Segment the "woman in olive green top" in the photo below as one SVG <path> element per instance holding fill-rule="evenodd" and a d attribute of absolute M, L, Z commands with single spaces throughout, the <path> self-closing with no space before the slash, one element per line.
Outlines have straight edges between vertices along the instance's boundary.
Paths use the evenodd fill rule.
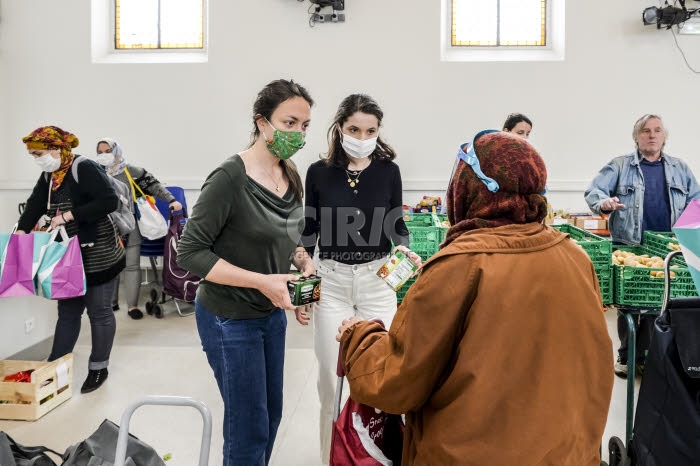
<path fill-rule="evenodd" d="M 303 248 L 296 248 L 301 234 L 298 228 L 302 214 L 302 181 L 290 157 L 303 147 L 313 101 L 305 89 L 292 81 L 278 80 L 270 83 L 258 94 L 253 110 L 254 120 L 253 141 L 249 148 L 229 158 L 208 176 L 178 246 L 178 264 L 204 279 L 199 285 L 196 301 L 196 321 L 202 344 L 217 381 L 225 405 L 223 465 L 268 465 L 282 413 L 282 387 L 286 325 L 285 309 L 293 309 L 286 283 L 295 277 L 289 274 L 291 262 L 306 276 L 316 273 L 313 263 Z"/>

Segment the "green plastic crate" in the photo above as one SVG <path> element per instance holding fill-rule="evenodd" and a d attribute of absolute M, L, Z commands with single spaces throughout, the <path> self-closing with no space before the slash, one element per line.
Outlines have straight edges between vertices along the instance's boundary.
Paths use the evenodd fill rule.
<path fill-rule="evenodd" d="M 669 246 L 669 242 L 678 245 L 679 243 L 673 232 L 663 232 L 645 231 L 643 235 L 643 241 L 644 245 L 649 251 L 655 255 L 665 258 L 667 254 L 675 250 Z M 686 267 L 687 265 L 685 259 L 681 256 L 677 256 L 672 260 L 672 264 Z"/>
<path fill-rule="evenodd" d="M 590 232 L 576 227 L 567 223 L 566 224 L 550 225 L 551 227 L 569 235 L 576 243 L 580 245 L 589 256 L 595 267 L 602 267 L 600 268 L 610 267 L 612 258 L 612 243 L 610 239 L 603 238 Z"/>
<path fill-rule="evenodd" d="M 613 285 L 612 268 L 609 266 L 605 267 L 596 267 L 595 269 L 599 283 L 601 291 L 601 296 L 604 304 L 611 304 L 613 301 Z"/>
<path fill-rule="evenodd" d="M 665 281 L 664 277 L 652 277 L 650 273 L 654 271 L 663 271 L 663 268 L 655 268 L 622 266 L 614 264 L 612 268 L 613 272 L 613 302 L 620 305 L 640 307 L 650 307 L 659 308 L 663 303 Z M 682 297 L 697 296 L 697 291 L 690 273 L 687 268 L 679 268 L 672 269 L 676 276 L 670 279 L 670 297 Z M 648 251 L 642 248 L 643 253 Z"/>
<path fill-rule="evenodd" d="M 397 302 L 400 303 L 402 302 L 411 285 L 416 281 L 416 277 L 413 277 L 408 280 L 396 293 L 397 293 Z"/>
<path fill-rule="evenodd" d="M 603 304 L 608 305 L 613 303 L 614 299 L 614 293 L 612 277 L 606 282 L 600 282 L 601 290 L 601 295 Z"/>
<path fill-rule="evenodd" d="M 442 222 L 445 221 L 449 221 L 447 214 L 443 214 L 435 213 L 433 215 L 432 213 L 434 226 L 442 228 Z"/>
<path fill-rule="evenodd" d="M 434 219 L 432 213 L 404 213 L 403 218 L 406 225 L 409 229 L 412 227 L 434 227 Z"/>
<path fill-rule="evenodd" d="M 409 227 L 409 239 L 410 249 L 418 254 L 424 262 L 437 252 L 438 252 L 441 241 L 441 233 L 438 228 L 430 226 L 431 227 Z"/>
<path fill-rule="evenodd" d="M 439 229 L 440 237 L 440 243 L 444 242 L 446 237 L 447 232 L 449 229 L 449 227 L 443 227 L 441 222 L 449 221 L 447 214 L 440 214 L 434 213 L 433 216 L 434 226 Z"/>

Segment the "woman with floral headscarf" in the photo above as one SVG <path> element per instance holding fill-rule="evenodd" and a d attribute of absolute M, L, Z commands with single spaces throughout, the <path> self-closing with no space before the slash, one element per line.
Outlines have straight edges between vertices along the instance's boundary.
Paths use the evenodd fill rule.
<path fill-rule="evenodd" d="M 129 164 L 123 154 L 121 146 L 114 140 L 110 138 L 103 138 L 98 143 L 96 161 L 105 168 L 106 173 L 127 185 L 131 186 L 128 174 L 145 194 L 153 196 L 168 202 L 172 210 L 181 210 L 182 206 L 166 188 L 151 174 L 142 168 Z M 135 229 L 130 232 L 126 241 L 126 267 L 125 271 L 128 314 L 132 319 L 139 319 L 143 318 L 143 312 L 139 309 L 138 304 L 141 283 L 140 250 L 142 238 L 137 222 Z M 112 305 L 114 311 L 118 310 L 119 290 L 119 276 L 116 285 Z M 140 196 L 140 192 L 131 187 L 132 191 L 136 196 Z M 163 317 L 159 312 L 155 317 Z"/>
<path fill-rule="evenodd" d="M 87 287 L 85 296 L 58 300 L 58 318 L 49 362 L 73 351 L 79 333 L 82 314 L 86 308 L 91 325 L 92 345 L 87 377 L 81 389 L 81 393 L 88 393 L 100 387 L 108 376 L 107 368 L 116 329 L 116 324 L 110 304 L 117 277 L 125 265 L 125 253 L 116 229 L 107 215 L 118 207 L 118 198 L 103 169 L 98 164 L 85 159 L 72 170 L 76 157 L 71 151 L 80 143 L 76 136 L 55 126 L 45 126 L 36 129 L 23 139 L 29 153 L 42 172 L 27 202 L 26 207 L 18 222 L 18 233 L 29 232 L 42 217 L 53 229 L 64 225 L 69 238 L 77 235 L 80 242 Z"/>
<path fill-rule="evenodd" d="M 351 393 L 354 400 L 393 413 L 407 413 L 402 465 L 518 465 L 597 466 L 600 462 L 599 447 L 607 416 L 612 387 L 611 347 L 594 267 L 585 252 L 565 235 L 542 224 L 547 209 L 543 192 L 547 175 L 543 160 L 526 140 L 504 132 L 489 131 L 478 134 L 470 145 L 460 147 L 458 164 L 448 190 L 447 207 L 451 228 L 440 252 L 427 262 L 399 308 L 388 333 L 379 324 L 351 318 L 343 322 L 338 333 Z"/>

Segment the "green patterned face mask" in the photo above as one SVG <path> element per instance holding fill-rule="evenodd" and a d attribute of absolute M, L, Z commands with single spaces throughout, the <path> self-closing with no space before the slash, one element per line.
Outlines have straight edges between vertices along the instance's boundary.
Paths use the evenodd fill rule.
<path fill-rule="evenodd" d="M 275 129 L 266 118 L 267 122 L 274 131 L 272 142 L 266 141 L 267 148 L 273 155 L 282 160 L 286 160 L 290 158 L 299 150 L 305 146 L 305 132 L 299 131 L 282 131 Z"/>

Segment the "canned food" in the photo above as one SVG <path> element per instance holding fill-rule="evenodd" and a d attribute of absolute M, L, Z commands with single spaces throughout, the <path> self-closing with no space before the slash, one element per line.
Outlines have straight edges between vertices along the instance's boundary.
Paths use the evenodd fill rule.
<path fill-rule="evenodd" d="M 385 264 L 378 270 L 377 275 L 381 278 L 395 291 L 399 290 L 413 275 L 417 268 L 415 264 L 404 254 L 397 249 L 389 258 Z"/>
<path fill-rule="evenodd" d="M 298 277 L 293 280 L 288 282 L 288 288 L 290 295 L 290 300 L 294 306 L 300 306 L 319 301 L 321 292 L 321 278 L 315 275 L 312 275 L 308 277 L 303 277 L 302 274 L 298 272 L 294 274 Z"/>

